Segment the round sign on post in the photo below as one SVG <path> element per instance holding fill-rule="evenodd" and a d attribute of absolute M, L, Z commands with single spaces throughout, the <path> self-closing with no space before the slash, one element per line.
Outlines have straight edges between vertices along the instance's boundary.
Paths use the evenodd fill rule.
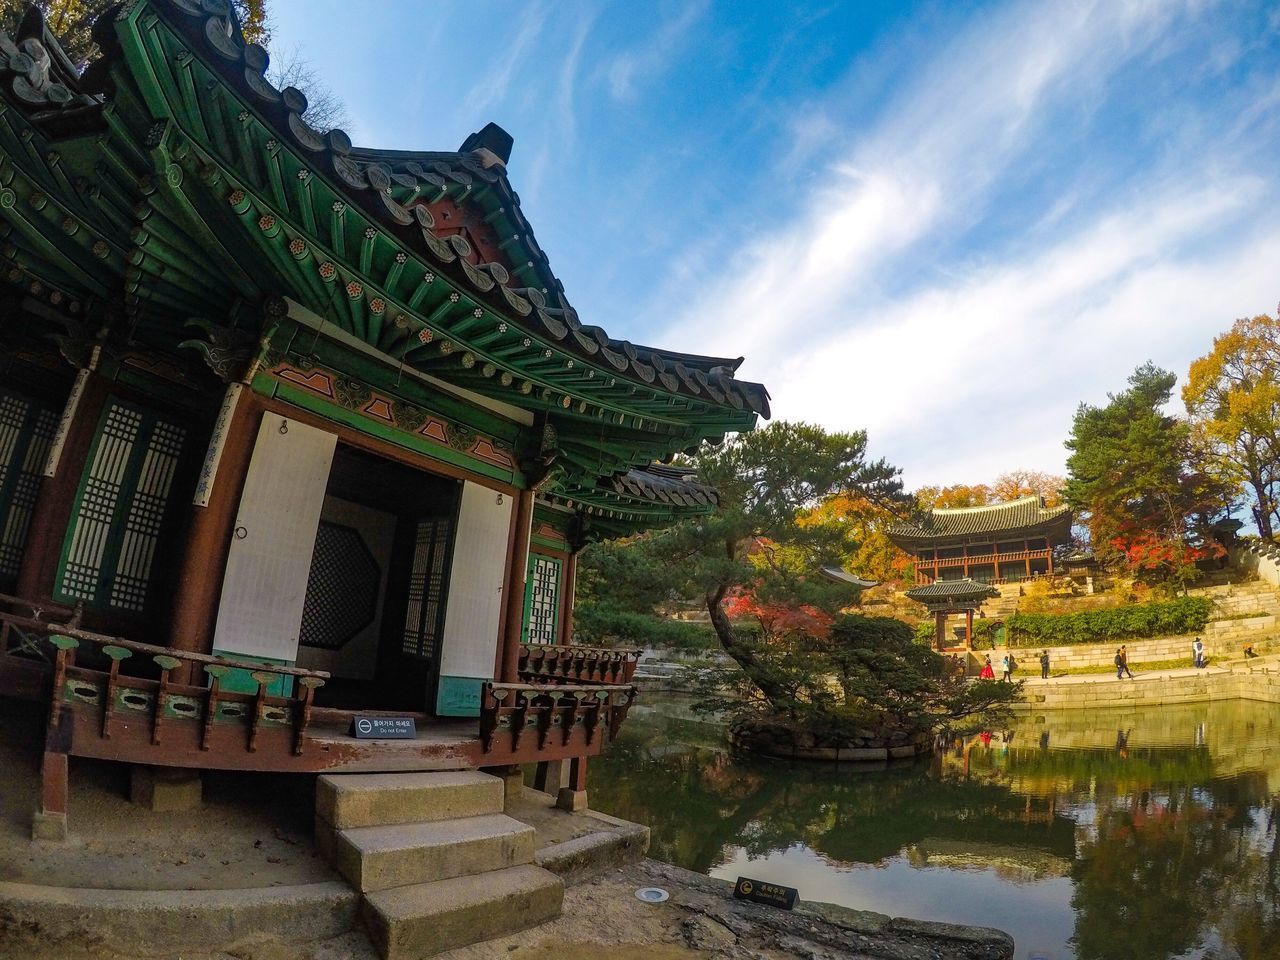
<path fill-rule="evenodd" d="M 358 722 L 358 728 L 361 733 L 367 734 L 372 731 L 372 723 L 367 719 L 361 718 Z"/>

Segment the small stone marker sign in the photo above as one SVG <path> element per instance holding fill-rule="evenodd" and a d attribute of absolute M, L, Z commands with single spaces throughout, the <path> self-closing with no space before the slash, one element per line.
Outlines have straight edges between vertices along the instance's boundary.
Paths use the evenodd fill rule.
<path fill-rule="evenodd" d="M 352 735 L 358 739 L 416 739 L 416 727 L 414 717 L 356 716 L 352 722 Z"/>
<path fill-rule="evenodd" d="M 751 879 L 739 876 L 734 889 L 734 899 L 744 899 L 789 910 L 793 909 L 798 897 L 798 889 Z"/>

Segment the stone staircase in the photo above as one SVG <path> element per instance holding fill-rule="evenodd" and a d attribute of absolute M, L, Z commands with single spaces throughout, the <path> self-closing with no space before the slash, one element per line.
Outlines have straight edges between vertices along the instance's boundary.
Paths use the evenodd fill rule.
<path fill-rule="evenodd" d="M 504 814 L 504 785 L 502 779 L 475 771 L 444 772 L 320 776 L 316 800 L 316 839 L 321 850 L 361 895 L 361 917 L 375 945 L 386 960 L 419 960 L 458 947 L 524 930 L 559 916 L 564 884 L 555 874 L 534 865 L 534 829 Z"/>

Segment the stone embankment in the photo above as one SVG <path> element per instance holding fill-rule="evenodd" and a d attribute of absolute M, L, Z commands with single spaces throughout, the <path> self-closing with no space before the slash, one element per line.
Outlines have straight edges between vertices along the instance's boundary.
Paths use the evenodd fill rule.
<path fill-rule="evenodd" d="M 1254 582 L 1216 586 L 1193 591 L 1214 601 L 1213 617 L 1200 634 L 1209 661 L 1241 658 L 1245 645 L 1252 645 L 1258 654 L 1280 652 L 1280 596 L 1267 582 Z M 1004 654 L 1011 652 L 1019 666 L 1021 677 L 1039 675 L 1038 657 L 1042 649 L 1049 650 L 1052 671 L 1111 668 L 1117 648 L 1124 642 L 1130 664 L 1159 663 L 1183 659 L 1190 665 L 1192 644 L 1195 634 L 1148 639 L 1048 646 L 997 647 L 993 649 L 972 651 L 967 656 L 966 667 L 970 675 L 976 675 L 988 655 L 998 673 Z"/>
<path fill-rule="evenodd" d="M 813 733 L 795 730 L 766 720 L 750 718 L 736 722 L 729 727 L 728 737 L 732 746 L 747 752 L 776 758 L 867 763 L 882 763 L 892 759 L 905 759 L 932 752 L 932 738 L 928 736 L 911 736 L 900 731 L 884 737 L 867 730 L 843 742 L 836 742 Z"/>
<path fill-rule="evenodd" d="M 1118 680 L 1111 674 L 1058 677 L 1048 680 L 1032 679 L 1025 682 L 1023 700 L 1014 708 L 1023 712 L 1064 709 L 1099 709 L 1121 707 L 1140 707 L 1239 699 L 1280 704 L 1280 656 L 1268 656 L 1250 660 L 1240 660 L 1202 669 L 1169 670 L 1147 673 L 1137 672 L 1133 679 Z"/>

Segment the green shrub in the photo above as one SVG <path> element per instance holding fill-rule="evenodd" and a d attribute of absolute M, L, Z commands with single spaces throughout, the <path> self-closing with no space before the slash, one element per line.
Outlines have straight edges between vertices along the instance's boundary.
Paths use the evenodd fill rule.
<path fill-rule="evenodd" d="M 575 607 L 574 624 L 575 642 L 587 645 L 630 647 L 650 647 L 686 651 L 698 651 L 711 649 L 719 645 L 710 624 L 672 620 L 654 615 L 621 610 L 610 610 L 598 604 L 582 604 Z"/>
<path fill-rule="evenodd" d="M 1083 611 L 1066 615 L 1015 613 L 1006 619 L 1009 641 L 1014 646 L 1062 645 L 1188 634 L 1202 631 L 1208 622 L 1213 602 L 1203 597 L 1184 597 L 1168 601 Z"/>

